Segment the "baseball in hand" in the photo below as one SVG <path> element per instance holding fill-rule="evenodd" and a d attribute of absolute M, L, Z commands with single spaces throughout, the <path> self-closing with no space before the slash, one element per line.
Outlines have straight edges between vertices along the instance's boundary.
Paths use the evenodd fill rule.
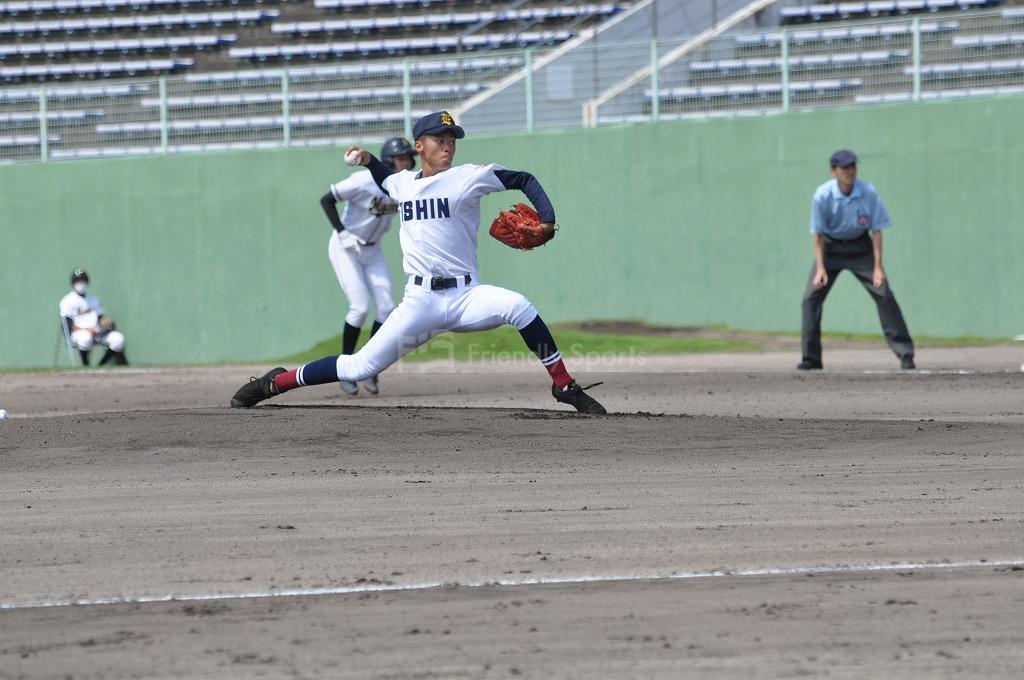
<path fill-rule="evenodd" d="M 362 154 L 361 151 L 355 149 L 345 154 L 347 155 L 344 156 L 345 163 L 350 166 L 355 166 L 360 165 L 361 158 Z"/>

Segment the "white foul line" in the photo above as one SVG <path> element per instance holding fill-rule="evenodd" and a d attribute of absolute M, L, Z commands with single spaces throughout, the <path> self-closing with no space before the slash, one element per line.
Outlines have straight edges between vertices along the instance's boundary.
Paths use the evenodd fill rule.
<path fill-rule="evenodd" d="M 908 570 L 932 570 L 981 567 L 1024 567 L 1024 560 L 977 560 L 973 561 L 815 566 L 696 571 L 678 571 L 644 574 L 635 573 L 555 577 L 540 577 L 525 579 L 503 579 L 467 582 L 426 582 L 399 584 L 387 583 L 366 583 L 353 585 L 307 588 L 292 588 L 234 593 L 165 594 L 159 595 L 123 596 L 18 602 L 0 602 L 0 610 L 13 610 L 55 607 L 201 601 L 304 597 L 381 592 L 430 590 L 443 588 L 512 587 L 539 585 L 570 585 L 574 584 L 730 577 L 784 576 L 812 574 L 840 574 L 862 572 L 882 572 Z"/>

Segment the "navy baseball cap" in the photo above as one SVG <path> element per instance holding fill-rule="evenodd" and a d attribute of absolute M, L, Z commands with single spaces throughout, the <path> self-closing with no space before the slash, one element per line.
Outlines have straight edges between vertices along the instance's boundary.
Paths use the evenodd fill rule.
<path fill-rule="evenodd" d="M 835 152 L 830 159 L 830 165 L 833 167 L 846 167 L 857 163 L 857 157 L 852 151 L 844 149 Z"/>
<path fill-rule="evenodd" d="M 423 135 L 428 134 L 439 134 L 447 130 L 451 131 L 456 139 L 461 139 L 465 137 L 465 132 L 460 126 L 456 125 L 452 116 L 446 111 L 442 111 L 429 114 L 419 119 L 416 123 L 413 129 L 413 138 L 417 139 Z"/>

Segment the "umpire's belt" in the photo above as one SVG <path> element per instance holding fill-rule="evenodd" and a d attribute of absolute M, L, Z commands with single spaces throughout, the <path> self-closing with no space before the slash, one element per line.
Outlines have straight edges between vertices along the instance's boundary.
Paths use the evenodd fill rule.
<path fill-rule="evenodd" d="M 871 239 L 867 231 L 852 239 L 839 239 L 825 235 L 825 250 L 830 253 L 837 254 L 855 254 L 871 252 L 873 247 Z"/>
<path fill-rule="evenodd" d="M 434 291 L 460 287 L 460 285 L 467 286 L 472 282 L 471 275 L 467 274 L 463 276 L 447 278 L 443 277 L 433 277 L 428 279 L 419 275 L 410 276 L 410 283 L 419 286 L 428 287 Z"/>

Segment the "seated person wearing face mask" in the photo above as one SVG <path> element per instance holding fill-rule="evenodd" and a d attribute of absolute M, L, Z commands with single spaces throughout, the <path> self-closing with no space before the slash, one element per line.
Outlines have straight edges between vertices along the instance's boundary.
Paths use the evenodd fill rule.
<path fill-rule="evenodd" d="M 72 345 L 79 350 L 84 365 L 89 366 L 89 353 L 94 344 L 99 343 L 108 348 L 99 365 L 113 363 L 124 366 L 128 363 L 124 353 L 125 341 L 124 335 L 115 329 L 114 322 L 107 316 L 98 298 L 87 293 L 89 278 L 87 272 L 81 268 L 76 268 L 71 275 L 71 283 L 73 290 L 61 299 L 59 306 L 61 316 Z"/>

